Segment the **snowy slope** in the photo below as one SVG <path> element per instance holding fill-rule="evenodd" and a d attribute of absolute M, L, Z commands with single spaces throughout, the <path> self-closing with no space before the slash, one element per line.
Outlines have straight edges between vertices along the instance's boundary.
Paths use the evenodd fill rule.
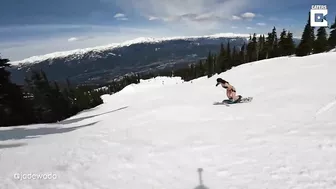
<path fill-rule="evenodd" d="M 202 167 L 204 185 L 211 189 L 331 189 L 336 188 L 336 74 L 336 52 L 331 52 L 302 58 L 277 58 L 253 63 L 240 66 L 220 75 L 232 83 L 243 96 L 254 96 L 253 102 L 244 104 L 236 104 L 229 107 L 211 105 L 215 101 L 222 100 L 225 96 L 225 91 L 219 87 L 215 87 L 216 76 L 209 79 L 205 77 L 189 82 L 183 82 L 178 78 L 159 78 L 143 81 L 138 85 L 130 85 L 117 94 L 103 96 L 105 103 L 98 107 L 84 112 L 58 124 L 38 125 L 0 129 L 0 189 L 7 189 L 120 189 L 150 188 L 161 189 L 196 188 L 199 184 L 197 169 Z M 54 179 L 15 179 L 28 176 L 23 174 L 53 174 Z"/>
<path fill-rule="evenodd" d="M 33 56 L 22 60 L 9 62 L 14 66 L 20 66 L 24 64 L 31 64 L 38 63 L 45 60 L 58 58 L 62 58 L 72 56 L 70 57 L 75 58 L 82 57 L 85 53 L 92 52 L 99 52 L 107 50 L 111 50 L 117 48 L 129 46 L 133 44 L 146 43 L 159 43 L 165 41 L 181 39 L 187 40 L 191 40 L 201 38 L 224 38 L 222 37 L 231 38 L 248 38 L 249 34 L 227 33 L 220 33 L 216 34 L 203 36 L 181 36 L 169 37 L 159 38 L 141 37 L 121 43 L 114 43 L 107 45 L 88 48 L 71 50 L 72 51 L 65 51 L 50 53 L 49 54 Z"/>

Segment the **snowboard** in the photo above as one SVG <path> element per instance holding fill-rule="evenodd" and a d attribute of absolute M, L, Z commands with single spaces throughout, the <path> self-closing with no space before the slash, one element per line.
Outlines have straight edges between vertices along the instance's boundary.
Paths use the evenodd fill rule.
<path fill-rule="evenodd" d="M 214 105 L 224 105 L 228 106 L 232 104 L 247 103 L 251 102 L 253 99 L 253 97 L 244 97 L 238 102 L 233 102 L 227 99 L 228 100 L 224 100 L 221 102 L 214 102 Z"/>

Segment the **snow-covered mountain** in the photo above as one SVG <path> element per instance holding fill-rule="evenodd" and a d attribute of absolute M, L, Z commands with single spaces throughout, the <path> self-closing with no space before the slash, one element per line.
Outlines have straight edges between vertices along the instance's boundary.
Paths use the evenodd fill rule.
<path fill-rule="evenodd" d="M 219 33 L 219 34 L 210 35 L 206 36 L 183 36 L 169 37 L 159 38 L 141 37 L 121 43 L 115 43 L 103 46 L 92 47 L 92 48 L 77 49 L 69 51 L 56 52 L 48 54 L 36 56 L 33 56 L 22 60 L 10 62 L 13 66 L 24 66 L 28 64 L 40 63 L 41 62 L 46 60 L 50 60 L 60 58 L 66 58 L 73 59 L 78 57 L 82 57 L 85 53 L 94 52 L 100 52 L 117 48 L 126 47 L 134 44 L 147 43 L 152 43 L 150 44 L 165 42 L 163 41 L 180 40 L 196 40 L 200 38 L 216 39 L 219 38 L 237 38 L 235 37 L 244 38 L 248 38 L 249 34 L 224 33 L 223 33 Z M 73 56 L 73 55 L 77 55 L 78 56 Z"/>
<path fill-rule="evenodd" d="M 124 189 L 145 188 L 209 188 L 213 189 L 246 188 L 254 189 L 267 188 L 277 189 L 302 188 L 330 189 L 335 188 L 336 162 L 336 87 L 335 63 L 336 51 L 303 57 L 283 57 L 245 64 L 210 78 L 204 77 L 186 83 L 177 78 L 157 78 L 143 81 L 139 84 L 128 86 L 116 94 L 103 96 L 104 104 L 56 124 L 43 124 L 0 129 L 0 189 L 28 188 L 33 189 L 57 189 L 61 188 L 72 189 L 101 189 L 120 188 Z M 253 102 L 228 106 L 212 105 L 213 101 L 222 101 L 225 97 L 225 88 L 215 87 L 216 77 L 222 77 L 236 87 L 238 94 L 254 97 Z M 198 168 L 202 168 L 202 185 L 199 185 Z"/>
<path fill-rule="evenodd" d="M 72 82 L 83 83 L 105 83 L 110 80 L 121 75 L 132 72 L 144 71 L 150 69 L 165 69 L 177 66 L 184 66 L 189 63 L 193 62 L 206 57 L 209 51 L 218 52 L 221 43 L 225 44 L 230 40 L 231 46 L 241 47 L 250 35 L 244 34 L 223 33 L 209 36 L 197 36 L 162 38 L 139 38 L 119 44 L 114 44 L 98 47 L 62 52 L 57 52 L 45 55 L 32 57 L 20 61 L 10 62 L 14 66 L 11 70 L 14 82 L 22 83 L 24 77 L 30 70 L 37 69 L 43 69 L 51 80 L 63 80 L 68 77 Z"/>

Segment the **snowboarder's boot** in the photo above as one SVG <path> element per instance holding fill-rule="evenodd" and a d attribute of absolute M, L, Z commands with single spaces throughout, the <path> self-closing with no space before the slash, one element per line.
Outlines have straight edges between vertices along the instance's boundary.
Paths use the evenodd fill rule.
<path fill-rule="evenodd" d="M 241 95 L 238 95 L 238 99 L 232 102 L 235 103 L 239 103 L 241 101 L 242 97 Z"/>

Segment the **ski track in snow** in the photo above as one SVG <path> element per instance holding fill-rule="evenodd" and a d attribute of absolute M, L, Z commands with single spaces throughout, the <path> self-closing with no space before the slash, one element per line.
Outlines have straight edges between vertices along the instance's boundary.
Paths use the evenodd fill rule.
<path fill-rule="evenodd" d="M 336 106 L 336 99 L 334 100 L 321 108 L 321 110 L 320 108 L 316 114 L 317 115 L 321 114 L 327 111 Z"/>
<path fill-rule="evenodd" d="M 219 75 L 234 85 L 241 95 L 255 97 L 251 103 L 234 104 L 229 107 L 211 105 L 215 101 L 222 101 L 225 97 L 225 91 L 219 87 L 214 87 L 217 75 L 209 79 L 205 77 L 189 82 L 183 82 L 178 78 L 169 78 L 161 77 L 143 81 L 138 85 L 130 85 L 115 95 L 103 95 L 104 104 L 81 113 L 57 124 L 43 124 L 0 129 L 0 189 L 108 189 L 112 188 L 121 189 L 146 188 L 169 189 L 193 188 L 228 189 L 336 189 L 336 101 L 330 102 L 336 92 L 336 79 L 334 74 L 336 53 L 326 53 L 300 58 L 277 58 L 240 66 Z M 52 173 L 56 175 L 56 179 L 19 180 L 14 178 L 15 173 L 24 174 L 35 174 Z M 202 177 L 204 186 L 199 184 L 197 168 L 203 168 Z"/>

